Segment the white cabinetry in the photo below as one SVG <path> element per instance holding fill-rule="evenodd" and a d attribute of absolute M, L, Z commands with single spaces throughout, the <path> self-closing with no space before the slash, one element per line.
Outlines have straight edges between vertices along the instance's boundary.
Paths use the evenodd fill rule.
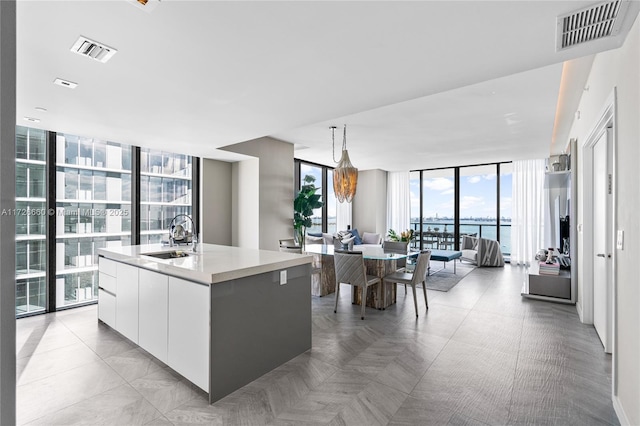
<path fill-rule="evenodd" d="M 121 263 L 116 263 L 117 267 L 116 310 L 116 330 L 133 342 L 138 344 L 138 275 L 139 268 Z"/>
<path fill-rule="evenodd" d="M 116 320 L 116 299 L 114 295 L 109 293 L 105 291 L 101 288 L 99 288 L 98 293 L 98 318 L 110 327 L 115 328 Z"/>
<path fill-rule="evenodd" d="M 98 318 L 110 327 L 115 328 L 116 324 L 116 262 L 100 257 L 99 262 L 99 280 L 98 303 Z"/>
<path fill-rule="evenodd" d="M 167 364 L 168 313 L 168 286 L 169 276 L 143 269 L 139 269 L 139 274 L 139 345 L 161 361 Z"/>
<path fill-rule="evenodd" d="M 168 365 L 202 389 L 209 392 L 209 349 L 210 327 L 210 286 L 199 284 L 175 278 L 169 276 L 169 290 L 168 345 Z"/>

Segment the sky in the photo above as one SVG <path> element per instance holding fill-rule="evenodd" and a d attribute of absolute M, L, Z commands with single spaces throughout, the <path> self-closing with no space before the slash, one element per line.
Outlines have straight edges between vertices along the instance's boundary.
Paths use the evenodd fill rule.
<path fill-rule="evenodd" d="M 461 179 L 460 186 L 461 196 L 460 210 L 461 218 L 496 218 L 496 180 L 495 165 L 489 166 L 467 167 L 461 169 Z M 424 171 L 424 188 L 425 200 L 424 217 L 454 217 L 454 184 L 453 169 L 446 170 Z M 509 173 L 501 174 L 501 217 L 511 218 L 511 196 L 512 187 L 510 170 L 504 170 Z M 410 181 L 411 217 L 418 217 L 420 201 L 419 172 L 412 172 Z M 301 163 L 301 176 L 312 175 L 316 178 L 316 186 L 321 186 L 321 168 Z M 324 193 L 324 187 L 319 191 Z"/>
<path fill-rule="evenodd" d="M 496 218 L 496 193 L 497 177 L 495 173 L 462 175 L 460 182 L 460 218 Z M 454 217 L 454 183 L 453 170 L 432 172 L 425 171 L 423 183 L 425 200 L 423 213 L 423 217 Z M 502 174 L 501 179 L 501 208 L 500 217 L 511 218 L 511 174 Z M 410 184 L 411 202 L 411 217 L 419 217 L 420 195 L 419 177 L 418 173 L 413 173 Z"/>

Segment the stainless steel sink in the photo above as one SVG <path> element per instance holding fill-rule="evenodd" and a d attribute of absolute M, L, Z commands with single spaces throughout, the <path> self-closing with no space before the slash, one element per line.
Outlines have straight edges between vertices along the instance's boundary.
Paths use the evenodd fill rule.
<path fill-rule="evenodd" d="M 189 255 L 187 252 L 183 251 L 172 250 L 172 251 L 153 252 L 149 253 L 141 253 L 141 255 L 146 256 L 148 256 L 160 259 L 172 259 L 177 258 L 188 257 Z"/>

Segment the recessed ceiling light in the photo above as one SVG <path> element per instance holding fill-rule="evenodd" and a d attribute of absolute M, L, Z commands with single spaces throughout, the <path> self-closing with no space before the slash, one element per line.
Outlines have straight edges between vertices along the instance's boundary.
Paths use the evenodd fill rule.
<path fill-rule="evenodd" d="M 69 81 L 58 78 L 57 77 L 54 81 L 54 84 L 73 89 L 77 87 L 78 85 L 79 84 Z"/>
<path fill-rule="evenodd" d="M 35 107 L 35 110 L 39 112 L 47 112 L 47 109 L 42 107 Z"/>
<path fill-rule="evenodd" d="M 31 122 L 36 123 L 40 122 L 40 119 L 31 117 L 24 116 L 24 120 L 27 121 Z"/>
<path fill-rule="evenodd" d="M 100 62 L 105 63 L 118 51 L 102 43 L 91 40 L 81 35 L 71 48 L 71 51 L 78 54 L 95 60 Z"/>

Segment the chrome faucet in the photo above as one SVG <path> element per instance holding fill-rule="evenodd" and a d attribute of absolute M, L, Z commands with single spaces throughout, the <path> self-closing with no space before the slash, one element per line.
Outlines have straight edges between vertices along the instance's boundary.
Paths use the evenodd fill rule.
<path fill-rule="evenodd" d="M 170 246 L 173 247 L 175 242 L 175 237 L 174 232 L 176 227 L 174 223 L 175 223 L 176 219 L 180 217 L 186 217 L 191 222 L 192 228 L 192 236 L 191 240 L 192 244 L 192 251 L 197 253 L 197 232 L 195 224 L 191 216 L 184 214 L 177 214 L 171 221 L 169 225 L 169 238 Z"/>

